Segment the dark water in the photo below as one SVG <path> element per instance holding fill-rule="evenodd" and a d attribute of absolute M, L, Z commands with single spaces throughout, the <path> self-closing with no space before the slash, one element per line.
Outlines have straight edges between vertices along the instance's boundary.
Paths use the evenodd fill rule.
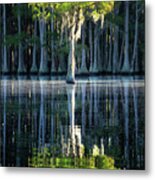
<path fill-rule="evenodd" d="M 65 158 L 70 157 L 72 158 L 77 157 L 81 158 L 94 157 L 97 155 L 111 157 L 116 168 L 125 169 L 145 169 L 145 146 L 144 142 L 145 116 L 144 79 L 130 77 L 126 78 L 118 77 L 106 77 L 108 78 L 89 79 L 77 80 L 76 85 L 66 85 L 65 80 L 54 80 L 32 78 L 34 80 L 28 79 L 18 79 L 10 80 L 5 78 L 0 80 L 0 129 L 1 133 L 0 140 L 0 166 L 45 167 L 55 167 L 51 165 L 52 158 L 61 157 Z M 60 165 L 59 167 L 65 167 Z M 88 168 L 87 166 L 81 166 Z"/>

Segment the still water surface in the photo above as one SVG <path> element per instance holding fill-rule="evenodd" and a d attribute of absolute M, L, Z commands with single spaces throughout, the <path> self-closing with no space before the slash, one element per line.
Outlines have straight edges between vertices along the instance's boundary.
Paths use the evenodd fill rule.
<path fill-rule="evenodd" d="M 0 129 L 1 133 L 0 140 L 0 166 L 43 167 L 51 167 L 51 158 L 62 157 L 77 157 L 82 158 L 90 156 L 102 155 L 106 155 L 112 159 L 116 168 L 125 169 L 144 169 L 145 164 L 144 147 L 145 111 L 144 86 L 144 82 L 143 78 L 131 77 L 124 78 L 120 77 L 90 78 L 77 80 L 75 85 L 66 85 L 65 81 L 61 78 L 54 79 L 38 78 L 34 77 L 30 79 L 18 78 L 13 80 L 5 77 L 0 79 Z M 65 167 L 60 165 L 59 167 Z M 87 166 L 81 166 L 88 168 Z"/>

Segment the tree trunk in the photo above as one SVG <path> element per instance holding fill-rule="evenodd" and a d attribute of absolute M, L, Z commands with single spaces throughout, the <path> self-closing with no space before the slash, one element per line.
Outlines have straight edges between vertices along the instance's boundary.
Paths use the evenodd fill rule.
<path fill-rule="evenodd" d="M 67 83 L 73 83 L 74 85 L 75 81 L 75 33 L 74 35 L 75 29 L 75 25 L 73 25 L 71 29 L 70 36 L 71 40 L 70 38 L 70 50 L 68 60 L 68 64 L 67 77 L 66 79 Z M 75 18 L 74 16 L 73 18 Z"/>
<path fill-rule="evenodd" d="M 100 151 L 100 153 L 103 157 L 104 153 L 104 142 L 103 144 L 104 140 L 102 137 L 100 140 L 100 148 L 101 146 Z"/>
<path fill-rule="evenodd" d="M 123 61 L 122 63 L 123 57 L 124 52 L 123 54 L 124 51 L 124 43 L 125 39 L 123 35 L 123 37 L 121 47 L 119 59 L 118 70 L 120 73 L 121 71 L 122 65 Z"/>
<path fill-rule="evenodd" d="M 68 67 L 67 76 L 67 80 L 66 78 L 67 83 L 75 83 L 75 43 L 73 38 L 70 43 L 70 51 L 68 61 Z"/>
<path fill-rule="evenodd" d="M 107 71 L 109 62 L 108 59 L 108 24 L 106 20 L 105 27 L 105 63 L 106 61 L 104 71 Z"/>
<path fill-rule="evenodd" d="M 37 47 L 36 42 L 34 42 L 33 49 L 33 60 L 31 69 L 31 73 L 36 74 L 38 71 L 36 57 L 36 45 Z M 35 18 L 34 25 L 34 36 L 36 39 L 37 35 L 37 21 Z"/>
<path fill-rule="evenodd" d="M 64 74 L 65 74 L 67 70 L 66 69 L 65 57 L 64 54 L 60 54 L 59 57 L 59 65 L 58 72 Z"/>
<path fill-rule="evenodd" d="M 97 51 L 98 65 L 97 63 L 98 67 L 98 72 L 101 73 L 103 72 L 104 66 L 103 68 L 104 63 L 103 52 L 104 52 L 103 48 L 104 44 L 103 46 L 104 39 L 103 38 L 104 24 L 104 20 L 105 18 L 103 13 L 101 16 L 101 24 L 98 31 L 99 36 L 98 34 L 99 38 L 98 39 Z"/>
<path fill-rule="evenodd" d="M 68 60 L 68 68 L 66 80 L 67 83 L 71 83 L 74 84 L 75 82 L 75 66 L 76 68 L 75 61 L 75 42 L 77 42 L 77 41 L 81 36 L 81 25 L 82 27 L 84 16 L 83 18 L 83 13 L 82 9 L 78 9 L 80 10 L 77 12 L 75 11 L 71 19 L 72 19 L 69 35 L 70 46 L 70 50 Z"/>
<path fill-rule="evenodd" d="M 108 72 L 110 72 L 112 71 L 112 35 L 113 37 L 112 32 L 112 26 L 110 23 L 109 27 L 110 31 L 109 44 L 109 52 L 108 65 L 108 70 L 107 68 Z"/>
<path fill-rule="evenodd" d="M 7 5 L 3 4 L 3 34 L 4 38 L 3 53 L 3 58 L 2 71 L 3 75 L 4 74 L 9 72 L 7 60 L 7 49 L 5 44 L 6 36 L 6 6 Z"/>
<path fill-rule="evenodd" d="M 90 57 L 89 55 L 90 59 L 90 64 L 89 71 L 92 72 L 93 68 L 93 47 L 92 34 L 92 23 L 93 22 L 89 21 L 89 42 L 90 50 L 89 48 L 90 53 Z"/>
<path fill-rule="evenodd" d="M 80 74 L 87 74 L 88 72 L 86 65 L 86 56 L 85 41 L 86 36 L 85 31 L 85 27 L 83 24 L 82 31 L 82 60 L 80 70 Z"/>
<path fill-rule="evenodd" d="M 138 67 L 138 28 L 139 24 L 138 19 L 139 18 L 138 13 L 138 3 L 136 0 L 136 16 L 135 25 L 135 29 L 134 44 L 133 53 L 132 57 L 131 72 L 138 72 L 139 68 Z"/>
<path fill-rule="evenodd" d="M 103 60 L 101 57 L 101 49 L 100 44 L 101 44 L 98 38 L 97 49 L 97 54 L 98 64 L 97 62 L 98 68 L 98 72 L 102 72 L 103 64 L 102 60 Z"/>
<path fill-rule="evenodd" d="M 2 47 L 2 43 L 0 43 L 0 60 L 1 58 L 0 63 L 0 75 L 2 71 L 1 72 L 2 68 L 2 59 L 3 59 L 2 55 L 3 53 L 2 52 L 3 48 Z M 2 30 L 3 26 L 2 21 L 2 17 L 1 15 L 0 22 L 1 27 L 0 30 L 0 42 L 2 42 Z M 2 6 L 0 6 L 0 16 L 2 12 Z"/>
<path fill-rule="evenodd" d="M 62 53 L 62 52 L 58 55 L 59 57 L 59 63 L 58 72 L 62 74 L 66 74 L 67 69 L 66 68 L 65 57 L 65 53 Z M 67 40 L 67 30 L 65 26 L 66 25 L 66 21 L 65 17 L 61 19 L 63 20 L 61 21 L 63 21 L 61 25 L 61 33 L 60 42 L 60 46 L 61 48 L 63 44 L 63 40 L 66 44 Z"/>
<path fill-rule="evenodd" d="M 114 74 L 115 73 L 118 71 L 118 43 L 119 45 L 118 40 L 118 36 L 119 28 L 117 24 L 115 25 L 114 26 L 114 34 L 113 43 L 114 41 L 113 46 L 114 46 L 113 49 L 113 69 L 112 69 Z M 117 17 L 119 12 L 119 5 L 118 7 L 116 3 L 115 5 L 114 10 L 114 16 Z"/>
<path fill-rule="evenodd" d="M 113 73 L 116 73 L 117 72 L 118 64 L 118 27 L 117 24 L 114 28 L 114 41 L 113 56 Z"/>
<path fill-rule="evenodd" d="M 26 71 L 24 64 L 22 51 L 22 47 L 21 40 L 20 40 L 18 48 L 18 74 L 22 74 L 27 72 Z M 18 35 L 20 38 L 21 34 L 21 15 L 20 8 L 20 4 L 18 4 L 18 18 L 17 16 L 18 20 Z"/>
<path fill-rule="evenodd" d="M 98 73 L 97 60 L 97 52 L 98 38 L 99 38 L 98 35 L 98 24 L 95 25 L 94 36 L 94 59 L 93 68 L 92 72 L 94 73 Z"/>
<path fill-rule="evenodd" d="M 53 9 L 52 7 L 52 11 L 51 24 L 51 31 L 52 35 L 51 42 L 51 53 L 52 51 L 51 58 L 51 73 L 54 73 L 52 74 L 56 73 L 55 63 L 54 54 L 54 18 Z"/>
<path fill-rule="evenodd" d="M 45 44 L 45 34 L 46 26 L 45 21 L 42 17 L 39 21 L 40 37 L 41 50 L 40 59 L 40 65 L 39 72 L 40 74 L 44 74 L 48 73 L 47 63 L 46 48 L 43 46 L 45 46 L 44 42 Z"/>
<path fill-rule="evenodd" d="M 15 72 L 15 49 L 12 49 L 11 52 L 11 63 L 10 61 L 11 67 L 11 73 L 14 74 Z"/>
<path fill-rule="evenodd" d="M 122 68 L 122 72 L 124 73 L 128 73 L 130 69 L 129 60 L 129 1 L 125 1 L 125 49 L 124 56 L 125 54 L 123 66 Z"/>

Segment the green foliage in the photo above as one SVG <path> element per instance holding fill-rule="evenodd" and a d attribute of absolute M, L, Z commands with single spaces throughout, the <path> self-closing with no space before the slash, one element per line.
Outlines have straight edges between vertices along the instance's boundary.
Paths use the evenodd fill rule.
<path fill-rule="evenodd" d="M 9 46 L 14 46 L 15 47 L 19 45 L 19 43 L 21 43 L 25 41 L 28 37 L 28 36 L 25 32 L 21 32 L 19 35 L 19 33 L 14 35 L 6 35 L 6 38 L 3 39 L 5 39 L 4 44 L 6 44 L 7 46 L 11 45 Z"/>
<path fill-rule="evenodd" d="M 29 37 L 31 36 L 27 37 L 26 42 L 28 45 L 34 45 L 36 42 L 37 45 L 40 44 L 40 41 L 38 36 L 31 35 L 33 36 Z"/>
<path fill-rule="evenodd" d="M 7 46 L 11 46 L 16 47 L 21 43 L 22 43 L 22 46 L 26 48 L 27 46 L 32 45 L 35 43 L 38 44 L 40 43 L 39 38 L 39 37 L 31 35 L 33 36 L 31 36 L 29 35 L 24 32 L 19 33 L 21 34 L 18 33 L 13 35 L 5 35 L 7 36 L 3 39 L 6 41 L 2 42 Z"/>
<path fill-rule="evenodd" d="M 65 44 L 61 46 L 60 45 L 59 49 L 57 49 L 59 55 L 63 55 L 64 56 L 68 54 L 69 49 L 68 44 Z"/>
<path fill-rule="evenodd" d="M 39 151 L 38 152 L 36 148 L 33 148 L 32 156 L 33 157 L 29 158 L 29 166 L 34 167 L 42 167 L 61 168 L 81 168 L 100 169 L 116 169 L 114 165 L 114 161 L 112 158 L 105 155 L 99 155 L 95 156 L 91 155 L 86 157 L 86 156 L 79 158 L 81 157 L 65 157 L 61 156 L 53 157 L 50 148 L 43 148 Z"/>
<path fill-rule="evenodd" d="M 53 3 L 29 3 L 28 5 L 32 10 L 33 15 L 33 19 L 36 18 L 40 19 L 43 18 L 47 20 L 47 18 L 48 20 L 51 14 L 50 13 L 50 6 L 51 8 Z"/>
<path fill-rule="evenodd" d="M 18 14 L 20 14 L 20 16 L 24 16 L 25 12 L 25 10 L 27 7 L 27 5 L 25 4 L 14 4 L 12 10 L 13 11 L 13 15 L 17 18 Z"/>
<path fill-rule="evenodd" d="M 95 21 L 99 19 L 101 14 L 103 14 L 105 15 L 111 11 L 112 11 L 114 5 L 114 1 L 112 1 L 106 2 L 102 1 L 100 2 L 72 2 L 50 3 L 29 3 L 29 7 L 33 8 L 32 9 L 33 14 L 33 18 L 43 18 L 47 20 L 53 15 L 51 12 L 51 9 L 54 9 L 54 14 L 56 16 L 61 17 L 65 14 L 68 13 L 68 17 L 69 16 L 73 15 L 74 12 L 80 10 L 78 9 L 82 9 L 84 13 L 87 17 L 92 17 Z"/>
<path fill-rule="evenodd" d="M 97 156 L 95 159 L 95 166 L 99 169 L 115 169 L 114 166 L 114 160 L 112 158 L 105 155 L 103 156 Z"/>

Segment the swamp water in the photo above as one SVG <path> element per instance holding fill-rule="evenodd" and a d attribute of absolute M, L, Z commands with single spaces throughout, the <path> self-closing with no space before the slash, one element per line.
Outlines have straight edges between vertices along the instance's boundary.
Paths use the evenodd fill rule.
<path fill-rule="evenodd" d="M 29 79 L 20 78 L 14 79 L 3 77 L 0 81 L 0 130 L 1 134 L 0 139 L 0 166 L 35 167 L 79 168 L 121 169 L 145 169 L 145 107 L 144 84 L 144 79 L 137 77 L 111 77 L 89 78 L 76 81 L 76 85 L 66 85 L 64 78 L 50 79 L 41 77 Z"/>

